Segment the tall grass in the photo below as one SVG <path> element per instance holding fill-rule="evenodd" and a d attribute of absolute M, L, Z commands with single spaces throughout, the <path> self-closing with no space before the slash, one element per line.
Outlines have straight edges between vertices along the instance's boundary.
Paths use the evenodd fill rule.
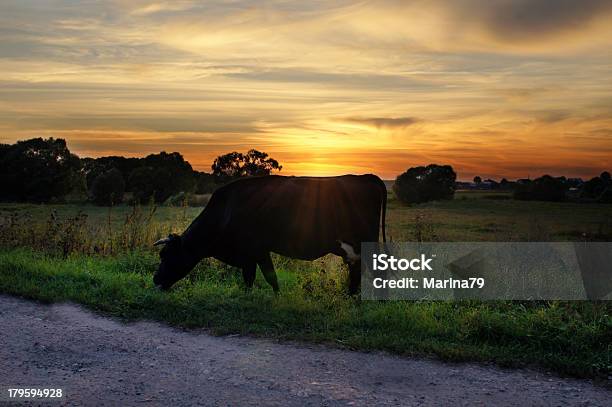
<path fill-rule="evenodd" d="M 141 250 L 151 249 L 151 242 L 186 224 L 187 220 L 184 212 L 177 212 L 177 219 L 172 222 L 160 222 L 153 220 L 157 207 L 153 205 L 146 206 L 134 205 L 127 211 L 118 212 L 112 207 L 108 207 L 104 221 L 89 221 L 89 215 L 81 210 L 69 217 L 60 217 L 56 210 L 52 210 L 46 219 L 37 218 L 28 213 L 20 212 L 3 213 L 0 217 L 0 246 L 5 248 L 28 247 L 48 254 L 59 255 L 65 258 L 72 254 L 93 255 L 115 255 L 140 249 Z"/>

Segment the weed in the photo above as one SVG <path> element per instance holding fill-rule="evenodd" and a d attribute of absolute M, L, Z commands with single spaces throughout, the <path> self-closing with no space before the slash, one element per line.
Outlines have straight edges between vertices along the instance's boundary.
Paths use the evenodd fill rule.
<path fill-rule="evenodd" d="M 422 212 L 417 210 L 417 211 L 414 217 L 413 236 L 413 240 L 417 242 L 425 242 L 438 241 L 438 237 L 435 232 L 433 224 L 431 220 L 426 212 Z"/>

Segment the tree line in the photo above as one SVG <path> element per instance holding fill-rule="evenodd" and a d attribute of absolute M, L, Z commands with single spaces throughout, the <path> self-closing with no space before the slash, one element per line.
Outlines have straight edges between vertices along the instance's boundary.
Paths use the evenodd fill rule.
<path fill-rule="evenodd" d="M 109 205 L 121 203 L 128 194 L 132 202 L 146 203 L 150 202 L 163 203 L 177 194 L 186 193 L 204 194 L 212 192 L 217 187 L 238 177 L 269 174 L 275 170 L 281 170 L 282 166 L 266 153 L 251 149 L 246 153 L 233 152 L 217 157 L 213 162 L 210 173 L 194 170 L 179 152 L 168 153 L 164 151 L 141 158 L 114 156 L 95 158 L 81 158 L 70 152 L 64 139 L 54 138 L 35 138 L 10 144 L 0 144 L 0 182 L 3 186 L 0 190 L 0 201 L 40 202 L 62 201 L 70 194 L 87 195 L 88 199 L 99 205 Z"/>
<path fill-rule="evenodd" d="M 489 179 L 483 181 L 480 176 L 474 176 L 473 185 L 478 189 L 484 189 L 480 186 L 486 183 L 488 189 L 510 191 L 515 200 L 548 201 L 559 202 L 563 201 L 607 203 L 612 203 L 612 182 L 610 172 L 604 171 L 598 176 L 592 178 L 587 181 L 577 178 L 555 177 L 546 175 L 533 179 L 520 179 L 516 181 L 509 181 L 504 178 L 499 182 Z M 466 186 L 471 183 L 456 182 L 456 174 L 451 165 L 444 165 L 430 164 L 430 165 L 410 168 L 396 178 L 393 189 L 396 196 L 402 203 L 420 203 L 435 200 L 453 199 L 456 188 Z"/>
<path fill-rule="evenodd" d="M 36 138 L 9 144 L 0 144 L 0 201 L 41 202 L 63 201 L 71 193 L 86 195 L 89 200 L 100 205 L 120 204 L 127 195 L 132 203 L 163 203 L 182 194 L 209 194 L 219 186 L 239 177 L 268 175 L 283 168 L 280 164 L 266 153 L 252 149 L 245 153 L 232 152 L 217 157 L 212 164 L 210 173 L 194 170 L 179 152 L 150 154 L 142 158 L 111 156 L 96 158 L 81 158 L 70 152 L 64 139 L 56 138 Z M 489 179 L 484 181 L 477 175 L 473 180 L 476 187 L 485 182 L 489 189 L 511 190 L 514 198 L 520 200 L 597 202 L 612 203 L 612 181 L 609 172 L 605 171 L 601 175 L 584 182 L 580 179 L 544 175 L 533 180 L 528 179 L 509 181 L 504 178 L 499 182 Z M 453 199 L 456 188 L 466 183 L 457 182 L 455 170 L 449 165 L 430 164 L 411 168 L 396 177 L 393 190 L 399 201 L 406 203 L 420 203 L 435 200 Z"/>

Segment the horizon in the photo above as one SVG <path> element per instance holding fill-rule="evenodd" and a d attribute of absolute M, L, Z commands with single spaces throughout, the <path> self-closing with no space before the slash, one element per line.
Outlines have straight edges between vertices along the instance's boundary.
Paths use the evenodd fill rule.
<path fill-rule="evenodd" d="M 480 176 L 485 183 L 488 178 L 498 182 L 505 178 L 509 182 L 517 181 L 521 179 L 535 179 L 542 176 L 547 175 L 555 177 L 565 177 L 569 179 L 580 179 L 586 181 L 592 178 L 600 176 L 607 169 L 603 169 L 591 176 L 584 177 L 574 176 L 566 174 L 528 174 L 524 177 L 508 177 L 502 176 L 497 178 Z M 93 157 L 80 155 L 71 149 L 69 143 L 66 142 L 68 148 L 72 154 L 76 154 L 80 159 L 91 158 L 117 157 L 143 159 L 148 155 L 122 155 L 118 154 L 106 156 L 105 155 Z M 150 154 L 167 153 L 179 153 L 184 157 L 186 162 L 190 164 L 195 171 L 208 173 L 212 173 L 212 161 L 207 167 L 201 168 L 194 166 L 180 151 L 161 150 Z M 443 163 L 424 163 L 414 165 L 405 169 L 400 173 L 388 178 L 380 177 L 383 181 L 395 181 L 396 177 L 407 170 L 412 167 L 426 166 L 431 164 L 446 165 Z M 317 175 L 312 175 L 304 174 L 300 175 L 284 173 L 282 170 L 276 170 L 269 175 L 294 176 L 308 176 L 317 177 Z M 471 183 L 474 178 L 461 178 L 457 172 L 457 177 L 456 182 Z M 361 175 L 366 173 L 346 173 L 344 174 L 334 174 L 337 175 Z M 279 162 L 280 165 L 284 167 L 282 162 Z M 318 175 L 324 178 L 325 175 Z M 231 153 L 229 151 L 225 153 Z"/>
<path fill-rule="evenodd" d="M 453 165 L 459 181 L 475 177 L 518 179 L 545 175 L 591 178 L 612 167 L 612 3 L 603 1 L 559 2 L 550 0 L 477 2 L 472 0 L 395 2 L 285 2 L 275 7 L 249 2 L 139 1 L 108 0 L 82 7 L 65 0 L 52 2 L 8 1 L 0 4 L 0 70 L 0 142 L 9 143 L 35 137 L 65 138 L 71 151 L 82 157 L 118 156 L 139 157 L 162 151 L 179 151 L 196 170 L 208 172 L 215 157 L 233 151 L 245 151 L 252 148 L 268 153 L 283 165 L 282 175 L 328 176 L 349 173 L 373 173 L 388 181 L 412 167 L 433 163 Z"/>

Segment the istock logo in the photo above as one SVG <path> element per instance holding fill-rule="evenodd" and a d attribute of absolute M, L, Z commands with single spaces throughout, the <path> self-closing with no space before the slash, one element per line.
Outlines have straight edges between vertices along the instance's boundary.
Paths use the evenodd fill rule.
<path fill-rule="evenodd" d="M 386 254 L 373 254 L 373 270 L 378 270 L 383 271 L 387 270 L 400 271 L 412 270 L 416 271 L 433 270 L 430 264 L 433 260 L 434 254 L 432 257 L 428 257 L 424 254 L 420 254 L 420 258 L 405 259 L 407 258 L 397 258 L 392 255 L 390 256 Z"/>

